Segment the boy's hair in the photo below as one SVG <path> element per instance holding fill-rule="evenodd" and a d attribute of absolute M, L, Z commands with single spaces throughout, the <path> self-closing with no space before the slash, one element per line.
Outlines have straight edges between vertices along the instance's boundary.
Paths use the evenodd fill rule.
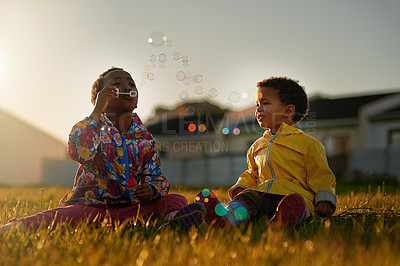
<path fill-rule="evenodd" d="M 309 104 L 307 95 L 303 87 L 296 81 L 287 77 L 270 77 L 269 79 L 265 79 L 257 83 L 257 88 L 266 87 L 272 88 L 278 91 L 279 98 L 284 104 L 289 105 L 291 104 L 295 106 L 295 113 L 293 117 L 293 121 L 295 124 L 299 122 L 307 115 L 309 108 Z"/>
<path fill-rule="evenodd" d="M 101 74 L 100 75 L 97 80 L 93 83 L 91 93 L 91 101 L 93 105 L 95 105 L 96 99 L 98 92 L 102 90 L 104 86 L 103 82 L 104 78 L 105 75 L 112 71 L 118 70 L 125 71 L 121 68 L 115 67 L 111 67 L 111 68 L 107 70 Z"/>

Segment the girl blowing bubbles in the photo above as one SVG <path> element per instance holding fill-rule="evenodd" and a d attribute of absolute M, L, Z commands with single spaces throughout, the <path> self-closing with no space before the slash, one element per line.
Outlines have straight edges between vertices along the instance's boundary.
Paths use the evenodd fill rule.
<path fill-rule="evenodd" d="M 80 163 L 72 190 L 67 193 L 61 200 L 58 208 L 49 210 L 11 222 L 0 227 L 0 232 L 17 227 L 21 230 L 28 228 L 37 229 L 42 222 L 47 225 L 54 221 L 55 224 L 62 222 L 76 223 L 87 219 L 89 222 L 102 221 L 109 214 L 113 222 L 127 222 L 136 216 L 139 211 L 139 216 L 150 216 L 166 219 L 173 217 L 177 211 L 187 204 L 186 198 L 180 195 L 168 194 L 170 186 L 161 172 L 156 140 L 144 126 L 136 113 L 132 113 L 137 106 L 138 98 L 136 85 L 130 74 L 122 69 L 114 67 L 102 73 L 92 86 L 92 102 L 95 106 L 92 113 L 74 126 L 69 136 L 68 149 L 69 156 L 74 160 Z"/>

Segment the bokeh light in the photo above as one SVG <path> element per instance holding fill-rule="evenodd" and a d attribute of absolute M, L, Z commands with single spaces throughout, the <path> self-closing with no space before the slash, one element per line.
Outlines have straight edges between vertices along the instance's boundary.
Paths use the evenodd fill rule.
<path fill-rule="evenodd" d="M 204 197 L 208 197 L 210 194 L 210 190 L 208 189 L 204 189 L 202 190 L 202 194 Z"/>
<path fill-rule="evenodd" d="M 203 133 L 204 132 L 208 129 L 207 128 L 205 124 L 201 124 L 198 126 L 198 130 Z"/>
<path fill-rule="evenodd" d="M 225 128 L 222 129 L 222 133 L 225 135 L 229 134 L 229 129 L 225 127 Z"/>
<path fill-rule="evenodd" d="M 188 129 L 190 132 L 194 132 L 196 129 L 196 125 L 192 123 L 188 125 Z"/>
<path fill-rule="evenodd" d="M 248 99 L 249 97 L 248 93 L 247 92 L 243 92 L 242 95 L 242 99 Z"/>
<path fill-rule="evenodd" d="M 223 216 L 227 214 L 228 212 L 226 208 L 220 203 L 218 203 L 215 207 L 215 213 L 220 216 Z"/>
<path fill-rule="evenodd" d="M 238 128 L 234 128 L 233 131 L 234 136 L 235 135 L 239 135 L 240 133 L 240 129 Z"/>
<path fill-rule="evenodd" d="M 243 207 L 239 207 L 234 211 L 234 215 L 237 220 L 242 221 L 246 219 L 248 214 L 248 211 Z"/>

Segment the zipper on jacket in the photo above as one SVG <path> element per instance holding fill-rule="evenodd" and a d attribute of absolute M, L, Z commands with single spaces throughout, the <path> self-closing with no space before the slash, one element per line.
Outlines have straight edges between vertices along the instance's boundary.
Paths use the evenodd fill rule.
<path fill-rule="evenodd" d="M 128 180 L 129 176 L 129 165 L 128 154 L 127 150 L 126 139 L 125 135 L 123 135 L 121 134 L 123 148 L 124 158 L 125 177 L 126 180 Z"/>
<path fill-rule="evenodd" d="M 277 178 L 276 177 L 274 170 L 270 161 L 270 153 L 272 145 L 274 140 L 280 133 L 279 131 L 276 135 L 272 135 L 269 141 L 270 143 L 269 148 L 268 146 L 267 159 L 267 163 L 269 167 L 271 174 L 272 178 L 268 183 L 268 185 L 264 193 L 266 193 L 271 189 L 273 181 Z"/>

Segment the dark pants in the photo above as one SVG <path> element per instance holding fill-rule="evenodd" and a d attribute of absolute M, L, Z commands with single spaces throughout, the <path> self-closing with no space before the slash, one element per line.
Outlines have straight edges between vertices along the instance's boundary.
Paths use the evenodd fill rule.
<path fill-rule="evenodd" d="M 233 200 L 241 201 L 247 205 L 251 214 L 252 219 L 257 219 L 266 216 L 271 219 L 274 214 L 279 203 L 286 195 L 282 195 L 265 193 L 250 189 L 245 189 L 236 196 Z"/>

